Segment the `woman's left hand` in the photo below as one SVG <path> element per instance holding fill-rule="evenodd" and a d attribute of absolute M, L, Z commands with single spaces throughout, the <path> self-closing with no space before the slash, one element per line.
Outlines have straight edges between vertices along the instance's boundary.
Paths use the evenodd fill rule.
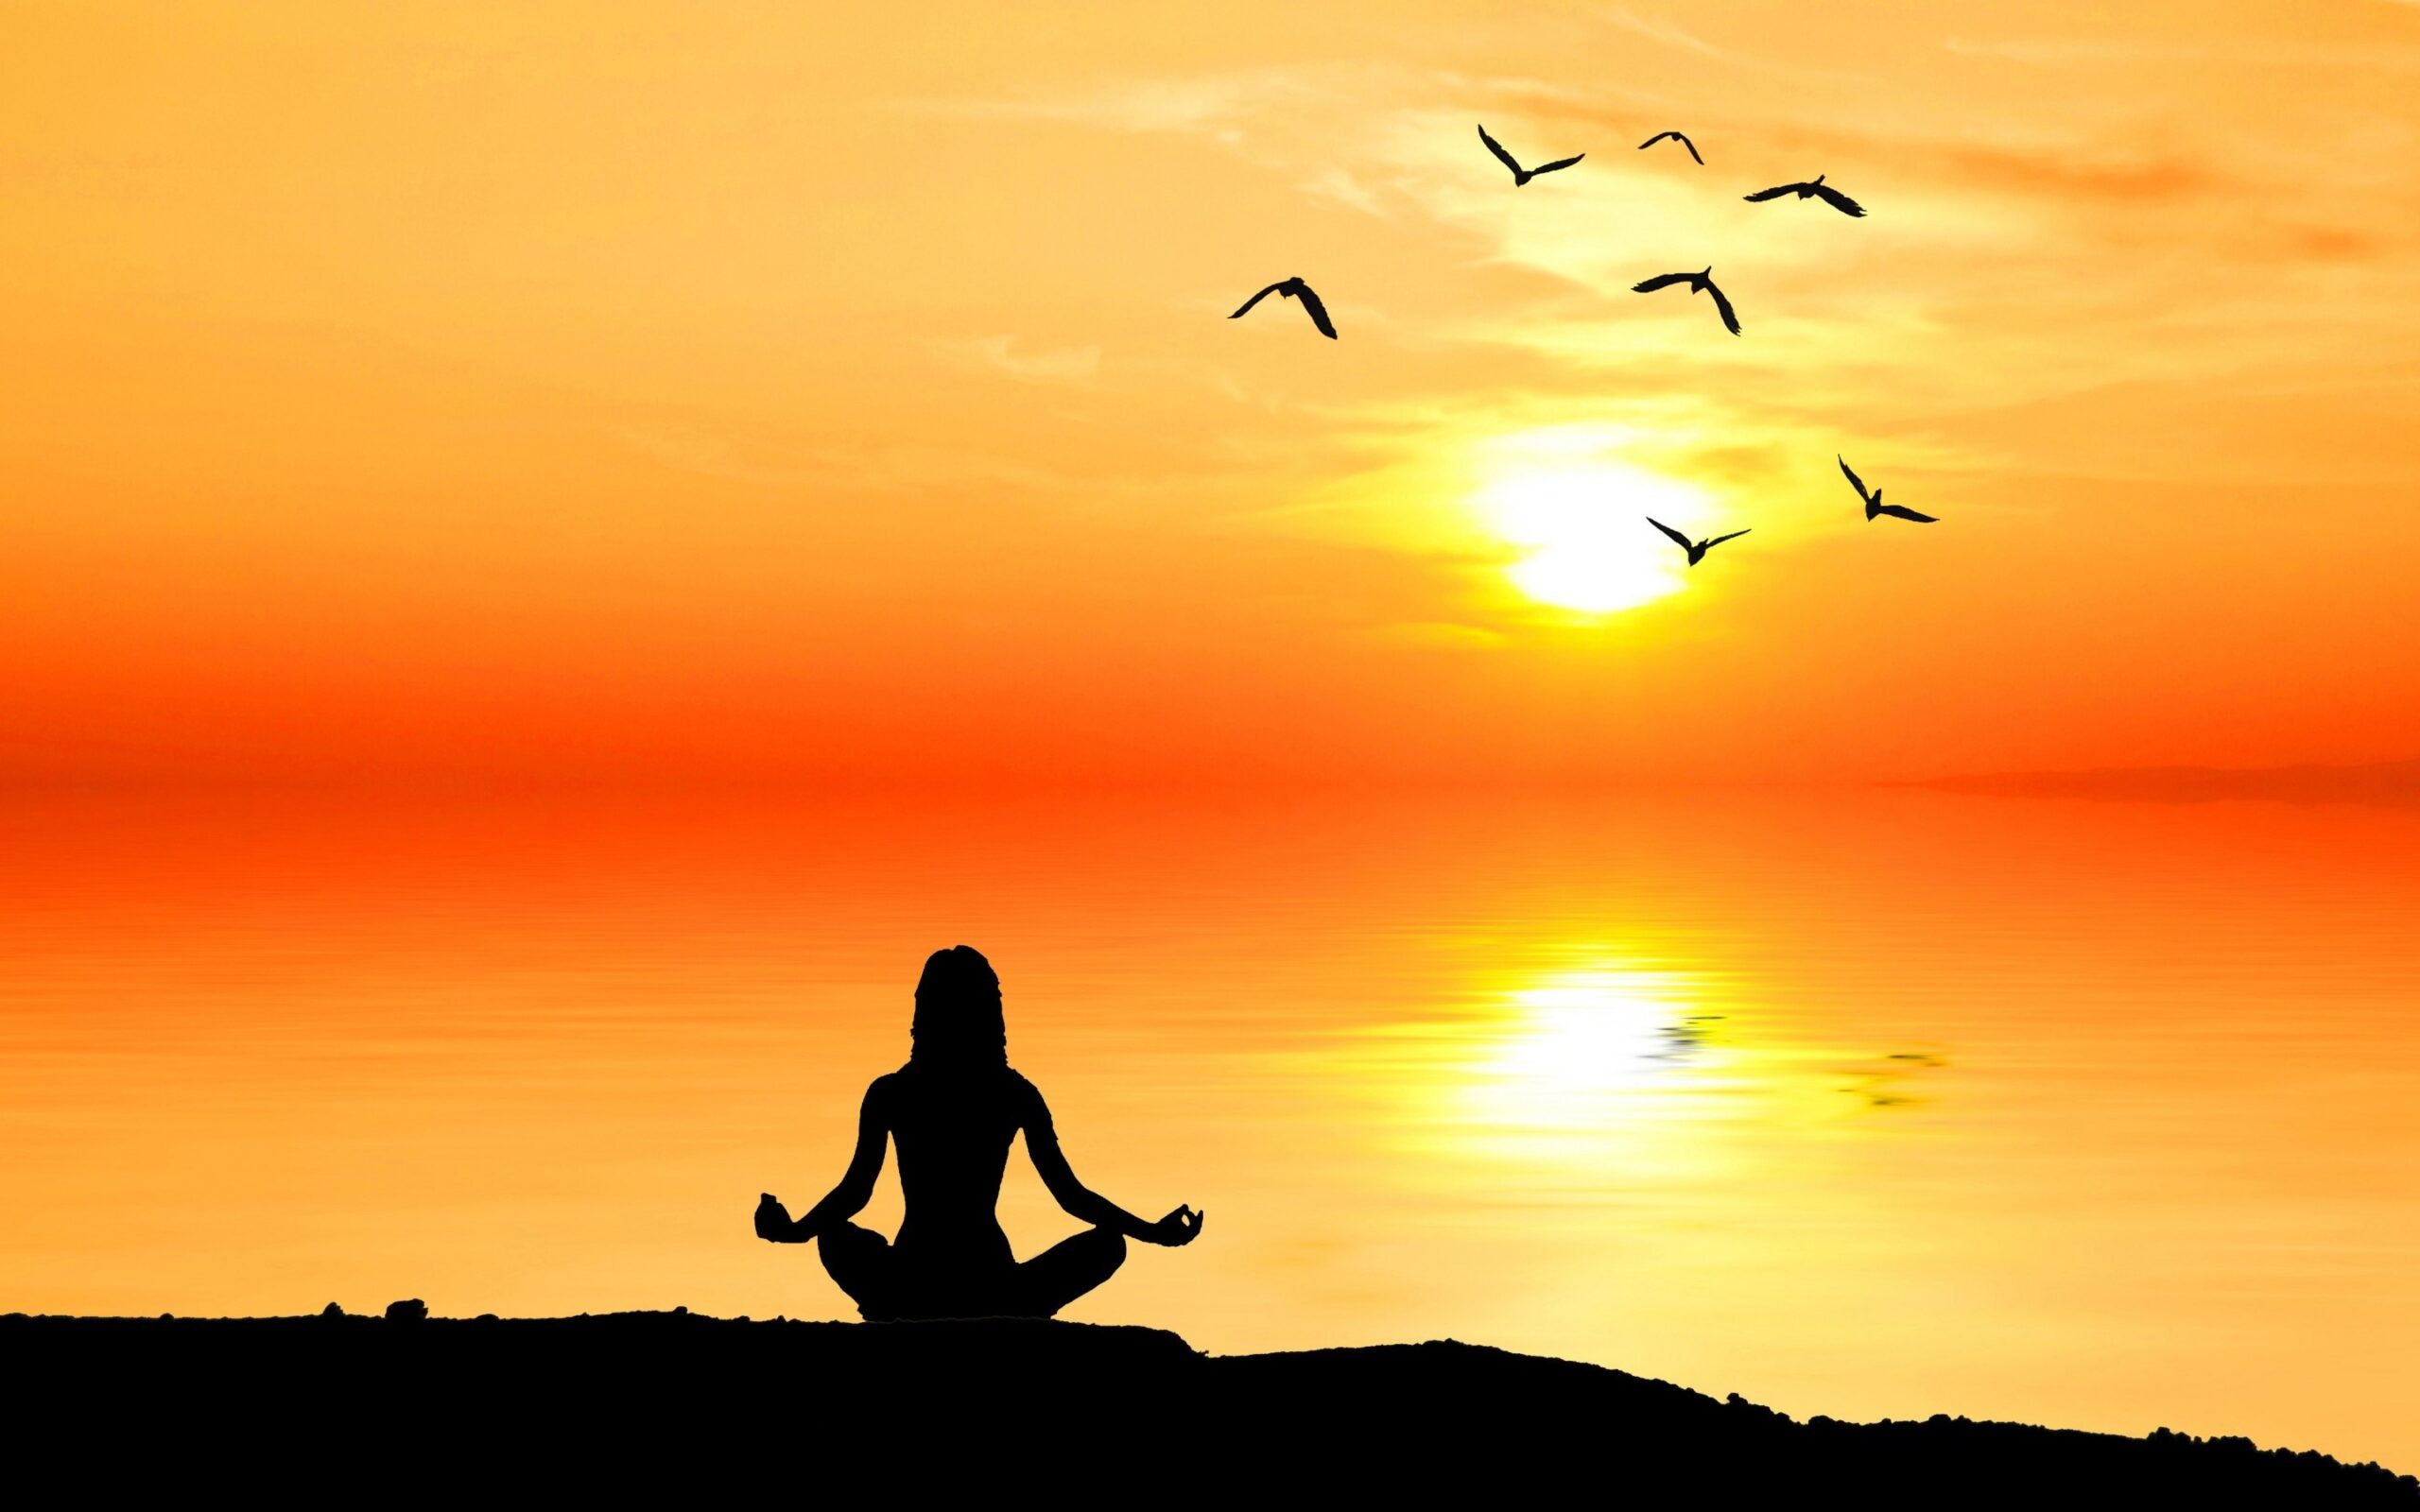
<path fill-rule="evenodd" d="M 1181 1207 L 1147 1228 L 1139 1237 L 1150 1243 L 1174 1247 L 1189 1244 L 1201 1231 L 1204 1215 L 1187 1206 Z"/>

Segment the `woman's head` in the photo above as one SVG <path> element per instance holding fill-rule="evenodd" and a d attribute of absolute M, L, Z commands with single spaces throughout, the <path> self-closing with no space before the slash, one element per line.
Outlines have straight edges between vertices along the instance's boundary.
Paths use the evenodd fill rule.
<path fill-rule="evenodd" d="M 999 979 L 984 956 L 969 946 L 960 945 L 933 953 L 926 960 L 915 991 L 911 1060 L 920 1063 L 970 1064 L 1005 1064 L 1005 1024 Z"/>

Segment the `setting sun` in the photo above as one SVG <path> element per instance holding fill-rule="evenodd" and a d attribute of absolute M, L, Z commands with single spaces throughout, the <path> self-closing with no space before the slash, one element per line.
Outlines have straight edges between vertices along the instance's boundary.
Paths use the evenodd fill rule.
<path fill-rule="evenodd" d="M 1507 571 L 1520 592 L 1537 602 L 1589 613 L 1606 613 L 1631 609 L 1679 591 L 1684 585 L 1682 558 L 1645 521 L 1649 514 L 1685 530 L 1703 523 L 1707 507 L 1702 493 L 1689 485 L 1616 461 L 1582 459 L 1525 462 L 1509 467 L 1485 487 L 1476 500 L 1490 529 L 1526 554 Z"/>

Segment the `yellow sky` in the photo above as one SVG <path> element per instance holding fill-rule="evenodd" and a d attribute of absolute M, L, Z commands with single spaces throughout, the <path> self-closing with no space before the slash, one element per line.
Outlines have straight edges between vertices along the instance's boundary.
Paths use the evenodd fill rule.
<path fill-rule="evenodd" d="M 2415 549 L 2414 137 L 2420 9 L 2400 4 L 1785 6 L 1121 7 L 19 6 L 0 25 L 0 319 L 12 357 L 0 370 L 0 763 L 26 772 L 543 767 L 875 776 L 1897 775 L 2034 765 L 2374 759 L 2420 747 L 2420 664 L 2407 606 Z M 1636 515 L 1643 499 L 1746 537 L 1685 575 Z M 1289 304 L 1222 318 L 1253 288 L 1293 273 L 1320 287 L 1344 334 L 1322 342 Z M 1711 264 L 1748 329 L 1726 336 L 1701 298 L 1627 292 L 1640 276 Z M 1873 209 L 1864 221 L 1740 194 L 1822 172 Z M 1939 526 L 1861 523 L 1834 453 Z M 1474 138 L 1479 121 L 1522 157 L 1589 156 L 1517 192 Z M 1690 131 L 1708 162 L 1633 146 L 1666 127 Z"/>

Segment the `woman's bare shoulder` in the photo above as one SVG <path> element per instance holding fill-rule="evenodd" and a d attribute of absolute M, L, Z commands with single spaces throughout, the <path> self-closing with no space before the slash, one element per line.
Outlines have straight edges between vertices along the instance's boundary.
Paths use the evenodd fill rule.
<path fill-rule="evenodd" d="M 1046 1127 L 1051 1120 L 1046 1101 L 1039 1088 L 1021 1074 L 1011 1069 L 1007 1072 L 1010 1094 L 1023 1124 Z"/>

